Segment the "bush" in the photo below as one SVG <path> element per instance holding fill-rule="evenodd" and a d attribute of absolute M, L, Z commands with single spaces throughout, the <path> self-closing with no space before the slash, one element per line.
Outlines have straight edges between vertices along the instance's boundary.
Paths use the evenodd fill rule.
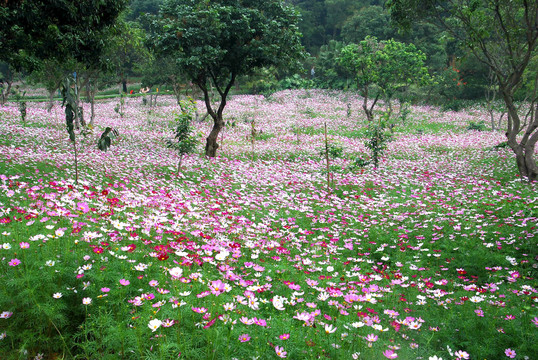
<path fill-rule="evenodd" d="M 443 103 L 441 106 L 441 111 L 445 112 L 450 111 L 456 111 L 454 112 L 460 111 L 463 107 L 462 101 L 454 99 Z"/>
<path fill-rule="evenodd" d="M 466 129 L 468 130 L 477 131 L 486 131 L 487 129 L 487 128 L 484 121 L 476 122 L 476 123 L 471 121 Z"/>
<path fill-rule="evenodd" d="M 327 151 L 330 158 L 332 159 L 336 159 L 342 157 L 344 150 L 345 149 L 341 146 L 333 144 L 329 143 L 331 144 L 328 144 L 327 149 L 323 146 L 324 147 L 319 148 L 319 155 L 323 157 L 325 156 L 326 152 Z"/>

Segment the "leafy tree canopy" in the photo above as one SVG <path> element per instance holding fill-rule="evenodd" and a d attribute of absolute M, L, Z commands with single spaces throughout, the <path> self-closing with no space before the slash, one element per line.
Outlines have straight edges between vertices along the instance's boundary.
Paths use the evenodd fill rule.
<path fill-rule="evenodd" d="M 39 59 L 61 58 L 72 57 L 81 62 L 90 63 L 97 60 L 104 46 L 103 36 L 114 24 L 117 16 L 127 4 L 129 0 L 58 0 L 54 1 L 41 0 L 21 1 L 4 1 L 0 3 L 0 60 L 4 61 L 17 68 L 35 68 L 39 66 Z"/>
<path fill-rule="evenodd" d="M 427 69 L 424 65 L 425 55 L 412 44 L 406 44 L 393 40 L 379 41 L 374 37 L 367 37 L 358 44 L 351 44 L 343 48 L 339 60 L 340 64 L 354 74 L 357 86 L 364 99 L 363 108 L 369 121 L 373 121 L 373 108 L 380 97 L 386 100 L 390 108 L 390 102 L 398 88 L 407 86 L 416 83 L 425 83 L 429 77 Z M 369 109 L 367 99 L 375 91 L 375 100 Z"/>
<path fill-rule="evenodd" d="M 538 116 L 532 116 L 523 118 L 514 103 L 514 94 L 521 88 L 530 65 L 535 65 L 532 61 L 538 48 L 538 1 L 518 0 L 427 0 L 423 1 L 413 0 L 388 0 L 387 4 L 393 19 L 403 27 L 408 29 L 414 21 L 420 20 L 439 25 L 446 29 L 480 61 L 488 67 L 495 77 L 508 112 L 507 143 L 516 155 L 516 161 L 520 175 L 532 180 L 538 179 L 538 166 L 535 159 L 534 147 L 538 142 Z M 535 112 L 538 101 L 535 77 L 531 98 L 531 114 Z M 523 132 L 522 138 L 517 136 Z"/>
<path fill-rule="evenodd" d="M 158 16 L 153 20 L 151 41 L 158 56 L 172 56 L 179 67 L 203 91 L 208 111 L 214 121 L 214 128 L 206 144 L 206 155 L 215 156 L 217 147 L 216 138 L 224 124 L 222 116 L 228 93 L 238 76 L 251 74 L 255 69 L 271 66 L 299 66 L 297 60 L 303 55 L 303 49 L 300 43 L 300 34 L 297 27 L 298 14 L 292 7 L 286 6 L 280 1 L 235 0 L 202 1 L 188 0 L 169 0 L 164 2 Z M 213 110 L 209 98 L 208 87 L 209 83 L 214 85 L 222 98 L 217 111 Z"/>

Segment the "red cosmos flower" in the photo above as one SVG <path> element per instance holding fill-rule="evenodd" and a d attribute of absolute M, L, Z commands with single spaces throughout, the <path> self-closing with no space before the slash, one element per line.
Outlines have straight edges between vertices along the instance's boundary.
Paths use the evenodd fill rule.
<path fill-rule="evenodd" d="M 12 219 L 9 217 L 4 217 L 6 218 L 1 218 L 0 221 L 1 224 L 7 224 L 12 222 Z"/>
<path fill-rule="evenodd" d="M 158 254 L 157 258 L 158 260 L 163 261 L 169 258 L 169 256 L 167 252 L 166 251 L 162 251 Z"/>
<path fill-rule="evenodd" d="M 126 250 L 131 253 L 132 252 L 136 249 L 136 245 L 134 244 L 129 244 L 128 247 L 130 249 Z"/>
<path fill-rule="evenodd" d="M 101 193 L 101 195 L 106 196 L 109 194 L 109 191 L 105 189 L 106 190 L 102 190 Z"/>
<path fill-rule="evenodd" d="M 215 317 L 208 322 L 203 328 L 204 329 L 206 329 L 212 326 L 216 321 L 219 315 L 218 316 L 218 312 Z"/>
<path fill-rule="evenodd" d="M 93 250 L 94 253 L 99 254 L 103 253 L 104 249 L 101 247 L 94 247 Z"/>
<path fill-rule="evenodd" d="M 110 204 L 111 205 L 117 205 L 115 204 L 119 203 L 119 199 L 117 198 L 107 198 L 107 200 Z"/>
<path fill-rule="evenodd" d="M 158 252 L 172 252 L 169 245 L 162 245 L 162 244 L 154 247 L 154 250 Z"/>

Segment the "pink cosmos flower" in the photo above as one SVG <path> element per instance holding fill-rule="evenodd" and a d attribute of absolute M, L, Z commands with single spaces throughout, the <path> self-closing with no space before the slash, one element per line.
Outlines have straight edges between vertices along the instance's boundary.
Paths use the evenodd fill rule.
<path fill-rule="evenodd" d="M 104 287 L 100 289 L 102 291 L 100 292 L 108 293 L 110 290 L 110 288 Z"/>
<path fill-rule="evenodd" d="M 283 334 L 278 337 L 282 340 L 286 340 L 290 338 L 290 334 L 288 333 L 284 334 Z"/>
<path fill-rule="evenodd" d="M 239 341 L 242 342 L 247 342 L 252 338 L 248 335 L 250 334 L 243 334 L 239 336 Z"/>
<path fill-rule="evenodd" d="M 21 249 L 28 249 L 30 246 L 31 245 L 27 242 L 22 242 L 19 244 Z"/>
<path fill-rule="evenodd" d="M 0 319 L 6 319 L 10 318 L 13 314 L 12 312 L 7 311 L 3 311 L 0 315 Z"/>
<path fill-rule="evenodd" d="M 534 317 L 531 321 L 534 325 L 538 327 L 538 317 Z"/>
<path fill-rule="evenodd" d="M 255 323 L 255 320 L 254 319 L 250 319 L 247 317 L 244 316 L 239 319 L 243 324 L 247 325 L 251 325 Z"/>
<path fill-rule="evenodd" d="M 90 305 L 92 303 L 92 299 L 88 297 L 82 299 L 82 303 L 85 305 Z"/>
<path fill-rule="evenodd" d="M 176 321 L 169 319 L 167 319 L 163 321 L 161 325 L 166 328 L 169 327 L 173 326 L 175 322 Z"/>
<path fill-rule="evenodd" d="M 211 286 L 210 284 L 211 292 L 211 293 L 217 296 L 224 292 L 225 292 L 226 288 L 225 287 L 226 284 L 220 280 L 215 280 L 217 281 L 211 281 Z"/>
<path fill-rule="evenodd" d="M 458 360 L 465 359 L 469 359 L 469 354 L 466 352 L 462 350 L 459 350 L 454 353 Z"/>
<path fill-rule="evenodd" d="M 366 340 L 369 342 L 374 342 L 378 340 L 378 336 L 374 334 L 370 334 L 366 336 Z"/>
<path fill-rule="evenodd" d="M 13 267 L 18 265 L 22 262 L 19 259 L 15 258 L 16 259 L 11 259 L 11 260 L 8 264 L 9 266 L 13 266 Z"/>
<path fill-rule="evenodd" d="M 284 351 L 283 347 L 277 346 L 275 346 L 275 349 L 276 355 L 280 357 L 281 358 L 285 358 L 287 357 L 287 353 L 288 352 Z"/>
<path fill-rule="evenodd" d="M 265 319 L 257 319 L 255 316 L 253 319 L 255 324 L 259 326 L 263 327 L 267 326 L 267 323 Z"/>
<path fill-rule="evenodd" d="M 516 353 L 515 351 L 509 348 L 505 350 L 505 355 L 510 358 L 515 358 L 517 354 Z"/>
<path fill-rule="evenodd" d="M 395 353 L 392 349 L 391 351 L 390 349 L 383 352 L 383 355 L 389 359 L 394 359 L 398 357 L 397 353 Z"/>
<path fill-rule="evenodd" d="M 120 279 L 119 282 L 121 285 L 126 286 L 130 284 L 130 281 L 126 279 Z"/>

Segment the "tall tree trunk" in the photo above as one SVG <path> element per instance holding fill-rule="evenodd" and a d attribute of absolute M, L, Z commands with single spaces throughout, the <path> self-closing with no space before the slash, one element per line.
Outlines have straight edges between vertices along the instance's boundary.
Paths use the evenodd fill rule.
<path fill-rule="evenodd" d="M 90 122 L 89 125 L 91 125 L 93 128 L 95 115 L 94 106 L 95 103 L 94 98 L 94 94 L 92 94 L 91 98 L 90 96 L 91 112 Z"/>
<path fill-rule="evenodd" d="M 532 101 L 531 106 L 534 109 L 531 114 L 531 117 L 523 135 L 518 142 L 517 135 L 521 133 L 525 125 L 521 125 L 521 120 L 516 107 L 513 102 L 513 98 L 510 90 L 503 87 L 502 92 L 505 103 L 507 107 L 508 115 L 508 124 L 506 134 L 508 144 L 516 156 L 516 162 L 520 176 L 526 178 L 530 181 L 538 180 L 538 166 L 535 157 L 535 146 L 538 141 L 538 109 L 538 103 Z"/>
<path fill-rule="evenodd" d="M 54 95 L 56 91 L 56 89 L 52 90 L 49 90 L 49 99 L 47 107 L 47 110 L 50 114 L 54 105 Z"/>
<path fill-rule="evenodd" d="M 211 104 L 211 101 L 205 77 L 201 79 L 196 83 L 203 92 L 207 111 L 215 123 L 210 133 L 206 140 L 205 155 L 209 157 L 215 157 L 219 146 L 217 142 L 219 133 L 225 126 L 223 119 L 223 112 L 227 102 L 227 96 L 236 79 L 236 74 L 232 72 L 229 80 L 224 90 L 217 84 L 216 78 L 213 73 L 211 76 L 213 83 L 220 96 L 220 103 L 217 111 L 215 112 Z"/>
<path fill-rule="evenodd" d="M 206 140 L 205 155 L 211 157 L 215 157 L 217 150 L 219 146 L 217 142 L 219 133 L 224 126 L 224 122 L 221 117 L 220 119 L 214 119 L 214 124 L 212 129 L 209 135 Z"/>
<path fill-rule="evenodd" d="M 1 105 L 4 105 L 11 91 L 11 89 L 13 81 L 13 77 L 12 76 L 6 80 L 7 86 L 6 90 L 1 92 L 1 97 L 0 102 L 1 100 Z"/>
<path fill-rule="evenodd" d="M 80 100 L 79 78 L 80 76 L 81 75 L 77 74 L 74 85 L 75 87 L 75 107 L 74 111 L 75 129 L 78 130 L 80 129 L 79 108 Z"/>

